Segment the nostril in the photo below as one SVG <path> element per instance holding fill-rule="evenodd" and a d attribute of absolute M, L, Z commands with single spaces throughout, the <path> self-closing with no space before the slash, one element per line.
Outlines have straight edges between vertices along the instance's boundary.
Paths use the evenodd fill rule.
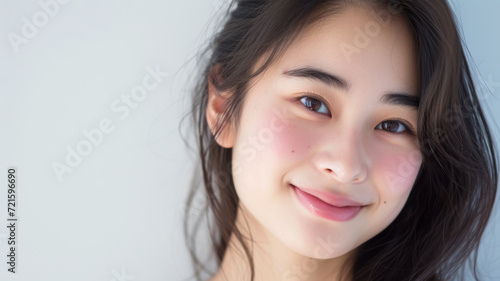
<path fill-rule="evenodd" d="M 343 170 L 339 169 L 335 171 L 331 168 L 324 168 L 325 173 L 336 178 L 338 181 L 345 182 L 350 182 L 348 181 L 355 182 L 359 182 L 361 181 L 361 177 L 359 177 L 359 175 L 353 178 L 348 176 Z"/>

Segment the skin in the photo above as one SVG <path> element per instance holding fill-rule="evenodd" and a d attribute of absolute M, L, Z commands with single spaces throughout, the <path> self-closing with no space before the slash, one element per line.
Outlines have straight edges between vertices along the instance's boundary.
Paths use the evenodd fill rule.
<path fill-rule="evenodd" d="M 398 215 L 406 202 L 421 165 L 421 157 L 417 137 L 406 132 L 399 122 L 396 126 L 396 133 L 378 126 L 385 121 L 403 118 L 417 129 L 417 110 L 399 105 L 389 105 L 379 101 L 386 92 L 403 92 L 416 96 L 418 92 L 418 65 L 414 41 L 407 23 L 394 15 L 389 24 L 380 27 L 380 31 L 370 38 L 370 43 L 349 56 L 340 47 L 344 42 L 353 46 L 357 28 L 364 29 L 370 21 L 377 21 L 369 9 L 361 6 L 353 6 L 309 26 L 290 46 L 282 57 L 256 78 L 245 99 L 240 124 L 227 126 L 217 141 L 221 146 L 233 148 L 233 179 L 240 203 L 236 224 L 246 237 L 252 237 L 254 241 L 252 245 L 257 280 L 322 280 L 338 278 L 341 265 L 349 269 L 357 247 L 385 229 Z M 299 203 L 290 184 L 340 194 L 367 205 L 353 218 L 343 222 L 326 219 L 311 212 Z M 239 243 L 232 237 L 220 269 L 210 281 L 249 279 L 249 264 Z M 304 67 L 313 67 L 339 76 L 351 85 L 347 90 L 312 79 L 286 76 L 283 72 Z M 207 119 L 213 131 L 214 119 L 222 112 L 225 100 L 222 95 L 215 95 L 215 88 L 210 84 Z M 312 92 L 327 101 L 320 110 L 312 111 L 298 97 Z"/>

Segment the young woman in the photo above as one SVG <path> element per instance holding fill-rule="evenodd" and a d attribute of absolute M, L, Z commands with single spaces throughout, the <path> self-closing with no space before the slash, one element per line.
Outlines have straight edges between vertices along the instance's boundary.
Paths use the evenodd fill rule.
<path fill-rule="evenodd" d="M 233 280 L 451 280 L 476 251 L 492 210 L 498 181 L 497 160 L 493 142 L 480 105 L 480 95 L 476 92 L 453 16 L 445 0 L 383 0 L 293 1 L 289 0 L 243 1 L 233 3 L 225 23 L 213 39 L 206 66 L 194 96 L 193 111 L 197 129 L 198 145 L 210 224 L 211 238 L 218 268 L 209 281 Z M 194 236 L 186 220 L 185 227 L 198 281 L 204 266 L 194 251 Z M 196 185 L 186 203 L 192 206 Z"/>

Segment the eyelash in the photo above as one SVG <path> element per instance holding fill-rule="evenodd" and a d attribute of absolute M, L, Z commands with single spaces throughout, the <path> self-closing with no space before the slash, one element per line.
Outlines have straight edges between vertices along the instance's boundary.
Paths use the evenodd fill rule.
<path fill-rule="evenodd" d="M 386 120 L 382 121 L 379 125 L 386 122 L 399 122 L 405 128 L 405 132 L 401 133 L 395 133 L 385 130 L 384 131 L 395 134 L 402 134 L 406 133 L 411 135 L 415 135 L 414 131 L 412 127 L 408 121 L 404 119 L 400 118 L 393 118 L 395 119 Z M 315 94 L 316 93 L 307 92 L 306 94 L 302 94 L 295 99 L 300 102 L 303 106 L 307 108 L 300 100 L 305 97 L 308 98 L 312 98 L 317 100 L 324 104 L 328 109 L 329 111 L 330 106 L 327 101 L 324 100 L 322 96 Z M 325 115 L 324 114 L 318 112 L 316 113 Z M 315 112 L 317 111 L 314 111 L 310 109 L 311 111 Z"/>

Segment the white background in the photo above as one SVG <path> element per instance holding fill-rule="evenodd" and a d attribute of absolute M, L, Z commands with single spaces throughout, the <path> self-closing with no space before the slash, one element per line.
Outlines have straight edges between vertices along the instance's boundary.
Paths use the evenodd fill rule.
<path fill-rule="evenodd" d="M 193 57 L 212 32 L 215 12 L 224 5 L 223 0 L 198 1 L 70 1 L 59 6 L 43 25 L 30 32 L 30 37 L 16 48 L 8 37 L 14 34 L 22 36 L 25 19 L 33 23 L 33 15 L 43 22 L 43 10 L 40 4 L 50 0 L 32 1 L 0 0 L 0 177 L 5 177 L 9 166 L 18 167 L 17 239 L 18 243 L 16 274 L 7 273 L 7 193 L 5 184 L 0 190 L 0 280 L 93 280 L 112 281 L 181 280 L 190 276 L 191 266 L 183 240 L 182 219 L 184 202 L 193 168 L 192 159 L 180 136 L 179 122 L 189 109 L 190 80 L 195 78 Z M 482 75 L 481 89 L 489 88 L 491 94 L 481 96 L 490 121 L 500 119 L 500 45 L 499 20 L 500 2 L 493 0 L 483 1 L 453 0 L 452 5 L 462 26 L 463 33 L 477 68 Z M 498 280 L 500 276 L 500 215 L 497 207 L 481 247 L 479 265 L 485 280 Z M 53 168 L 53 163 L 66 164 L 68 149 L 76 149 L 86 138 L 82 131 L 95 131 L 103 120 L 111 120 L 114 131 L 103 134 L 103 138 L 81 162 L 59 180 Z M 158 79 L 158 84 L 126 116 L 112 109 L 113 105 L 125 106 L 120 96 L 130 94 L 135 87 L 142 85 L 148 67 L 166 73 Z M 498 126 L 491 124 L 496 138 L 500 139 Z"/>

